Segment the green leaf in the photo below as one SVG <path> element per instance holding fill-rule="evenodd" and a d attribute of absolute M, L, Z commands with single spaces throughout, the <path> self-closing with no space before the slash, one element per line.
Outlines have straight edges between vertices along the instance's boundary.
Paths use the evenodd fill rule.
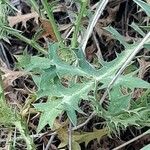
<path fill-rule="evenodd" d="M 38 98 L 44 97 L 48 97 L 47 103 L 35 104 L 36 109 L 41 112 L 41 116 L 39 122 L 38 133 L 45 125 L 49 124 L 52 128 L 55 118 L 61 113 L 66 112 L 73 125 L 77 125 L 77 120 L 76 111 L 80 113 L 84 113 L 79 106 L 81 99 L 88 100 L 88 94 L 93 93 L 95 89 L 95 83 L 99 82 L 103 83 L 103 88 L 107 87 L 108 85 L 119 69 L 126 61 L 128 57 L 132 54 L 136 47 L 137 47 L 138 43 L 130 44 L 126 43 L 123 38 L 116 30 L 109 26 L 108 32 L 109 31 L 124 45 L 125 49 L 121 54 L 118 54 L 116 59 L 110 62 L 103 62 L 103 67 L 97 70 L 93 67 L 86 60 L 81 49 L 75 49 L 74 51 L 77 57 L 78 64 L 74 64 L 70 65 L 70 64 L 62 60 L 62 54 L 60 57 L 59 49 L 59 43 L 54 43 L 49 46 L 49 57 L 47 58 L 31 56 L 30 60 L 25 67 L 26 71 L 31 71 L 34 81 L 37 85 L 38 90 L 36 94 Z M 132 118 L 129 114 L 124 111 L 129 111 L 129 106 L 131 97 L 128 95 L 123 95 L 122 93 L 118 93 L 120 94 L 118 98 L 112 98 L 116 94 L 111 94 L 111 100 L 110 104 L 109 109 L 111 113 L 108 113 L 104 118 L 108 118 L 109 114 L 111 119 L 112 113 L 115 112 L 116 114 L 121 113 L 121 115 L 114 119 L 117 123 L 117 125 L 120 124 L 120 121 L 128 117 L 129 120 L 124 126 L 131 123 Z M 123 76 L 122 74 L 115 83 L 114 86 L 123 86 L 127 87 L 131 89 L 136 88 L 149 88 L 149 83 L 135 77 L 127 75 Z M 137 113 L 136 115 L 133 124 L 135 124 L 137 119 Z M 39 73 L 35 72 L 35 69 L 40 70 Z M 64 81 L 66 82 L 66 85 L 63 85 Z M 114 109 L 115 107 L 119 107 L 119 109 Z M 114 108 L 114 103 L 116 105 Z M 122 112 L 127 114 L 122 114 Z M 44 62 L 44 65 L 41 64 Z M 67 78 L 69 75 L 69 79 Z"/>
<path fill-rule="evenodd" d="M 145 37 L 145 33 L 141 30 L 139 26 L 133 22 L 132 23 L 130 26 L 136 31 L 143 37 Z"/>
<path fill-rule="evenodd" d="M 117 30 L 110 26 L 109 26 L 105 28 L 104 29 L 111 33 L 114 37 L 116 39 L 125 47 L 128 47 L 128 43 L 127 43 L 122 35 L 120 35 L 120 34 Z"/>
<path fill-rule="evenodd" d="M 150 25 L 146 25 L 148 26 L 139 26 L 142 28 L 148 31 L 150 31 Z"/>
<path fill-rule="evenodd" d="M 145 43 L 144 46 L 146 49 L 150 50 L 150 41 L 149 43 Z"/>
<path fill-rule="evenodd" d="M 6 126 L 10 125 L 14 125 L 14 122 L 18 120 L 18 116 L 16 115 L 15 111 L 12 110 L 11 107 L 8 107 L 10 106 L 6 103 L 3 92 L 4 92 L 3 89 L 2 85 L 1 84 L 2 81 L 0 76 L 0 124 L 3 125 L 8 125 Z"/>
<path fill-rule="evenodd" d="M 43 70 L 41 69 L 46 69 L 50 68 L 50 67 L 52 63 L 48 58 L 41 57 L 37 56 L 21 55 L 22 56 L 17 56 L 18 63 L 20 67 L 24 68 L 26 72 L 27 71 L 28 72 L 33 70 L 34 69 L 38 69 Z"/>
<path fill-rule="evenodd" d="M 17 55 L 16 58 L 18 62 L 17 65 L 17 67 L 21 67 L 24 68 L 28 65 L 30 64 L 31 56 L 27 54 L 26 50 L 23 55 Z"/>
<path fill-rule="evenodd" d="M 57 116 L 63 111 L 63 107 L 61 105 L 61 100 L 57 99 L 59 100 L 55 100 L 44 103 L 34 104 L 34 106 L 37 110 L 37 111 L 41 112 L 41 114 L 37 130 L 37 132 L 40 132 L 43 128 L 44 126 L 45 128 L 45 125 L 49 124 L 51 128 L 53 128 L 53 124 Z"/>
<path fill-rule="evenodd" d="M 95 79 L 101 81 L 106 79 L 104 78 L 111 77 L 116 74 L 119 69 L 122 65 L 123 64 L 125 63 L 127 58 L 131 55 L 136 47 L 137 47 L 138 43 L 133 43 L 135 44 L 129 44 L 124 51 L 117 55 L 117 58 L 109 62 L 103 62 L 103 67 L 97 71 L 98 73 L 97 72 Z"/>
<path fill-rule="evenodd" d="M 74 126 L 78 125 L 77 124 L 77 116 L 75 111 L 74 108 L 66 103 L 63 104 L 63 105 L 67 113 L 67 115 Z"/>
<path fill-rule="evenodd" d="M 109 94 L 109 98 L 110 102 L 108 108 L 108 112 L 112 114 L 113 116 L 117 114 L 123 112 L 121 111 L 126 111 L 128 110 L 130 105 L 131 95 L 123 95 L 121 91 L 120 92 L 120 88 L 118 85 L 117 87 L 113 87 Z"/>
<path fill-rule="evenodd" d="M 114 86 L 120 86 L 118 85 L 123 86 L 131 89 L 138 88 L 150 88 L 150 84 L 147 82 L 137 77 L 133 77 L 128 75 L 123 76 L 125 75 L 121 75 L 116 81 L 114 84 Z M 103 84 L 100 88 L 101 89 L 106 88 L 111 81 L 112 81 L 113 77 L 114 76 L 110 76 L 106 78 L 101 81 Z"/>
<path fill-rule="evenodd" d="M 53 92 L 54 92 L 51 96 L 51 97 L 56 95 L 53 94 L 58 92 L 57 91 L 57 89 L 61 97 L 58 98 L 60 99 L 52 100 L 50 99 L 48 102 L 44 103 L 34 104 L 34 106 L 37 110 L 41 112 L 41 114 L 39 124 L 37 131 L 40 132 L 43 127 L 48 124 L 49 124 L 52 129 L 53 125 L 53 124 L 55 120 L 55 119 L 58 115 L 64 111 L 66 111 L 68 116 L 69 117 L 71 122 L 75 125 L 77 124 L 77 119 L 76 115 L 75 110 L 79 112 L 79 113 L 83 113 L 83 111 L 78 106 L 81 99 L 83 98 L 83 99 L 87 97 L 87 95 L 92 87 L 94 86 L 94 83 L 92 82 L 88 82 L 90 83 L 82 84 L 75 84 L 77 85 L 70 87 L 72 88 L 66 88 L 61 86 L 57 86 L 57 84 L 54 85 L 55 89 L 52 88 L 54 87 L 51 87 Z"/>
<path fill-rule="evenodd" d="M 150 144 L 149 144 L 145 146 L 141 149 L 139 150 L 150 150 Z"/>
<path fill-rule="evenodd" d="M 81 48 L 77 48 L 79 49 L 74 49 L 74 53 L 75 52 L 78 59 L 78 63 L 80 68 L 82 68 L 83 71 L 92 76 L 95 76 L 97 73 L 96 69 L 87 61 L 85 56 Z"/>
<path fill-rule="evenodd" d="M 138 4 L 146 13 L 150 18 L 150 5 L 141 0 L 133 0 L 136 4 L 137 2 L 137 6 Z"/>

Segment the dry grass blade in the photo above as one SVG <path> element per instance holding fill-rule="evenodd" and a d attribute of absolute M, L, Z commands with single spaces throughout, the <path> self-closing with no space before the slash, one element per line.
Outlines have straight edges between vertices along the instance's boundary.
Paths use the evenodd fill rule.
<path fill-rule="evenodd" d="M 85 49 L 89 38 L 93 30 L 93 29 L 102 13 L 107 4 L 108 4 L 109 0 L 101 0 L 103 1 L 99 2 L 99 5 L 92 19 L 93 20 L 89 22 L 91 23 L 89 24 L 87 29 L 85 33 L 82 41 L 81 44 L 83 52 L 85 53 Z"/>
<path fill-rule="evenodd" d="M 72 150 L 72 129 L 71 131 L 72 125 L 70 121 L 69 125 L 68 138 L 68 146 L 69 150 Z"/>
<path fill-rule="evenodd" d="M 20 71 L 13 71 L 6 68 L 0 67 L 0 71 L 4 73 L 4 75 L 2 75 L 3 82 L 4 88 L 5 90 L 8 86 L 12 85 L 12 82 L 18 78 L 26 74 L 24 73 L 26 72 Z"/>
<path fill-rule="evenodd" d="M 19 14 L 18 12 L 16 16 L 8 16 L 8 20 L 10 27 L 12 27 L 17 24 L 21 22 L 22 22 L 22 24 L 25 28 L 26 26 L 26 22 L 31 19 L 34 18 L 37 24 L 38 22 L 38 18 L 39 16 L 37 12 L 33 12 L 28 14 L 22 15 L 19 11 Z"/>
<path fill-rule="evenodd" d="M 114 150 L 118 150 L 122 148 L 135 141 L 150 133 L 150 130 L 147 130 L 147 131 L 138 136 L 123 144 L 113 149 Z"/>

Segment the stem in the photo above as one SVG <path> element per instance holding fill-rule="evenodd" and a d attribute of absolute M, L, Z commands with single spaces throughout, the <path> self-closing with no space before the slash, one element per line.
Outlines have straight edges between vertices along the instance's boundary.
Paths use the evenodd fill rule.
<path fill-rule="evenodd" d="M 72 131 L 76 130 L 82 127 L 88 123 L 96 114 L 96 112 L 93 112 L 88 118 L 85 122 L 82 123 L 77 126 L 72 128 Z"/>
<path fill-rule="evenodd" d="M 0 71 L 0 103 L 5 103 L 6 103 L 3 89 L 3 84 L 2 80 L 1 69 Z M 1 65 L 1 64 L 0 63 L 0 65 Z M 2 101 L 3 101 L 4 102 L 2 102 Z"/>
<path fill-rule="evenodd" d="M 118 150 L 122 148 L 135 141 L 150 133 L 150 129 L 140 135 L 136 137 L 125 143 L 113 149 L 114 150 Z"/>
<path fill-rule="evenodd" d="M 81 2 L 81 11 L 80 11 L 77 19 L 75 24 L 75 28 L 73 34 L 72 41 L 71 42 L 71 46 L 72 48 L 76 48 L 77 44 L 77 42 L 78 35 L 80 28 L 81 24 L 81 20 L 85 11 L 87 4 L 87 2 L 89 1 L 85 0 Z"/>
<path fill-rule="evenodd" d="M 30 2 L 30 3 L 34 9 L 39 15 L 40 17 L 44 17 L 45 16 L 42 10 L 41 12 L 40 9 L 36 1 L 34 0 L 29 0 Z"/>
<path fill-rule="evenodd" d="M 72 132 L 71 127 L 72 129 L 72 124 L 70 120 L 69 125 L 68 138 L 68 149 L 71 150 L 72 150 Z"/>
<path fill-rule="evenodd" d="M 47 145 L 45 149 L 45 150 L 49 150 L 50 147 L 52 142 L 56 135 L 57 134 L 53 134 L 52 136 L 51 134 L 50 140 L 49 140 Z"/>
<path fill-rule="evenodd" d="M 10 123 L 12 124 L 16 126 L 16 127 L 20 132 L 20 133 L 25 141 L 27 146 L 27 150 L 35 150 L 33 142 L 31 138 L 27 132 L 28 130 L 26 127 L 25 123 L 21 123 L 24 121 L 20 121 L 20 119 L 18 118 L 12 122 Z M 4 94 L 2 79 L 1 72 L 0 73 L 0 104 L 4 104 L 3 108 L 5 105 L 6 109 L 7 109 L 8 106 L 7 106 Z"/>
<path fill-rule="evenodd" d="M 50 23 L 56 36 L 56 37 L 60 44 L 61 48 L 64 48 L 63 41 L 62 39 L 59 31 L 56 23 L 54 17 L 52 9 L 52 6 L 46 1 L 48 0 L 42 0 L 42 5 L 43 3 L 44 8 L 47 13 L 49 20 Z"/>
<path fill-rule="evenodd" d="M 27 150 L 35 150 L 35 146 L 34 146 L 32 138 L 31 138 L 27 132 L 28 130 L 24 124 L 22 124 L 22 121 L 18 121 L 14 123 L 16 127 L 19 131 L 21 135 L 25 141 L 27 146 Z"/>
<path fill-rule="evenodd" d="M 47 51 L 36 42 L 33 40 L 31 40 L 27 38 L 21 34 L 16 30 L 14 30 L 11 28 L 4 26 L 3 27 L 4 31 L 5 30 L 10 34 L 18 38 L 26 43 L 30 45 L 43 54 L 45 54 L 46 56 L 47 52 Z"/>

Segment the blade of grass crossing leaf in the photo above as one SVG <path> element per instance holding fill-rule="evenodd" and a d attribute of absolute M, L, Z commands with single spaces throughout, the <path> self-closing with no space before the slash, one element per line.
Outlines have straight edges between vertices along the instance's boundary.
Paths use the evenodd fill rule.
<path fill-rule="evenodd" d="M 91 20 L 85 33 L 84 34 L 83 40 L 82 40 L 81 44 L 83 52 L 85 53 L 85 49 L 89 38 L 92 32 L 94 27 L 102 13 L 107 4 L 108 4 L 109 0 L 101 0 L 99 3 L 97 10 L 96 10 L 94 15 Z"/>
<path fill-rule="evenodd" d="M 150 37 L 150 31 L 137 46 L 134 50 L 133 52 L 126 60 L 118 71 L 117 73 L 108 86 L 108 89 L 110 89 L 114 83 L 124 70 L 126 67 L 131 61 L 135 56 L 143 47 L 143 46 L 145 43 Z"/>

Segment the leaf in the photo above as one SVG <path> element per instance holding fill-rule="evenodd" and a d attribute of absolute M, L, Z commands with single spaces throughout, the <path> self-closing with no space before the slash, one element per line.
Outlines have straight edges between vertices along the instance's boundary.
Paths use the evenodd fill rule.
<path fill-rule="evenodd" d="M 150 18 L 150 5 L 141 0 L 132 0 L 136 3 L 146 12 L 147 16 L 149 16 Z"/>
<path fill-rule="evenodd" d="M 125 113 L 121 113 L 115 116 L 109 116 L 109 115 L 105 118 L 109 118 L 108 119 L 107 123 L 108 127 L 109 128 L 115 132 L 115 130 L 119 131 L 121 128 L 124 129 L 125 129 L 129 126 L 133 125 L 138 127 L 139 126 L 140 126 L 138 122 L 140 120 L 140 116 L 139 118 L 138 114 L 130 113 L 132 114 L 125 112 L 127 113 L 123 112 Z"/>
<path fill-rule="evenodd" d="M 80 145 L 76 142 L 73 142 L 72 145 L 72 150 L 81 150 L 81 149 Z"/>
<path fill-rule="evenodd" d="M 130 26 L 136 31 L 143 37 L 145 37 L 145 33 L 141 30 L 139 26 L 133 22 L 132 23 Z"/>
<path fill-rule="evenodd" d="M 37 110 L 41 112 L 40 120 L 39 123 L 38 132 L 40 132 L 43 127 L 48 124 L 49 124 L 51 128 L 52 128 L 56 117 L 64 111 L 66 111 L 71 121 L 74 125 L 74 127 L 77 123 L 77 118 L 75 112 L 75 110 L 79 112 L 79 113 L 83 113 L 83 112 L 79 107 L 78 105 L 80 101 L 83 97 L 83 100 L 87 95 L 89 92 L 91 86 L 91 89 L 94 84 L 93 82 L 88 82 L 90 83 L 82 84 L 77 84 L 74 86 L 73 86 L 70 88 L 61 87 L 61 86 L 57 88 L 57 84 L 54 85 L 55 89 L 52 89 L 52 91 L 54 91 L 57 95 L 57 89 L 61 97 L 59 99 L 53 100 L 50 98 L 48 102 L 39 104 L 34 104 L 34 106 Z M 48 94 L 54 97 L 55 96 L 53 92 L 53 94 L 50 93 Z M 52 86 L 51 88 L 53 88 Z"/>
<path fill-rule="evenodd" d="M 39 16 L 37 12 L 30 12 L 32 13 L 22 15 L 21 13 L 17 13 L 17 15 L 15 16 L 8 16 L 8 18 L 9 26 L 12 27 L 17 24 L 21 22 L 22 22 L 22 24 L 26 29 L 26 22 L 31 19 L 32 19 L 33 17 L 38 25 L 38 20 Z"/>
<path fill-rule="evenodd" d="M 75 143 L 82 144 L 80 143 L 85 143 L 86 147 L 87 145 L 90 141 L 91 141 L 95 139 L 99 140 L 104 136 L 108 134 L 110 132 L 106 129 L 108 128 L 103 128 L 103 129 L 92 131 L 94 132 L 76 132 L 78 131 L 72 132 L 72 142 Z M 66 126 L 65 128 L 61 128 L 57 130 L 58 137 L 61 141 L 60 146 L 59 144 L 59 148 L 66 146 L 68 143 L 68 131 Z"/>
<path fill-rule="evenodd" d="M 0 67 L 0 71 L 4 73 L 2 76 L 3 80 L 3 86 L 5 90 L 8 86 L 12 85 L 13 81 L 22 76 L 25 75 L 25 72 L 21 71 L 13 71 L 6 68 Z"/>
<path fill-rule="evenodd" d="M 40 17 L 40 22 L 42 27 L 44 30 L 41 36 L 42 37 L 49 37 L 54 41 L 56 42 L 57 40 L 56 36 L 50 23 L 49 20 L 41 18 Z"/>
<path fill-rule="evenodd" d="M 133 77 L 128 75 L 121 75 L 116 81 L 114 84 L 114 86 L 120 86 L 118 85 L 123 86 L 131 89 L 138 88 L 150 88 L 150 84 L 147 82 L 137 77 Z M 100 88 L 101 89 L 106 88 L 111 81 L 112 81 L 113 77 L 113 76 L 110 77 L 109 75 L 109 77 L 102 80 L 101 82 L 104 83 Z"/>
<path fill-rule="evenodd" d="M 127 43 L 122 35 L 119 35 L 121 34 L 117 31 L 115 31 L 117 30 L 112 27 L 110 25 L 109 27 L 105 27 L 104 29 L 111 33 L 114 37 L 116 39 L 125 47 L 128 47 L 128 43 Z"/>
<path fill-rule="evenodd" d="M 150 144 L 149 144 L 145 146 L 141 149 L 139 150 L 149 150 L 150 148 Z"/>
<path fill-rule="evenodd" d="M 89 74 L 91 74 L 91 76 L 93 76 L 97 74 L 97 72 L 95 68 L 87 61 L 83 52 L 82 49 L 78 48 L 80 49 L 74 49 L 74 53 L 75 52 L 78 59 L 78 63 L 80 68 L 82 68 L 83 71 Z"/>
<path fill-rule="evenodd" d="M 3 92 L 3 88 L 0 82 L 0 123 L 1 125 L 5 125 L 9 126 L 7 125 L 11 126 L 9 125 L 14 125 L 14 123 L 18 120 L 18 116 L 16 114 L 8 105 L 5 100 Z"/>
<path fill-rule="evenodd" d="M 108 112 L 112 114 L 113 116 L 120 113 L 124 111 L 127 111 L 128 110 L 130 105 L 131 95 L 123 95 L 121 91 L 120 92 L 120 87 L 118 86 L 116 87 L 112 87 L 114 88 L 110 91 L 109 98 L 110 102 L 108 108 Z"/>
<path fill-rule="evenodd" d="M 48 97 L 48 101 L 46 103 L 36 104 L 39 108 L 40 106 L 48 108 L 45 111 L 41 109 L 41 117 L 39 122 L 39 126 L 38 131 L 40 131 L 45 125 L 49 124 L 52 129 L 55 118 L 60 114 L 67 111 L 67 115 L 72 122 L 74 126 L 77 124 L 77 120 L 76 111 L 80 113 L 85 113 L 80 109 L 79 104 L 82 99 L 88 100 L 88 95 L 90 92 L 94 92 L 95 88 L 95 83 L 99 82 L 103 83 L 102 87 L 104 88 L 108 85 L 119 69 L 126 61 L 128 57 L 132 54 L 136 47 L 137 47 L 138 43 L 130 44 L 126 43 L 122 36 L 120 41 L 124 44 L 125 50 L 120 54 L 118 54 L 116 59 L 110 62 L 103 62 L 103 67 L 97 70 L 89 64 L 86 60 L 81 50 L 82 49 L 73 49 L 77 57 L 78 64 L 74 65 L 74 64 L 70 65 L 69 63 L 63 61 L 62 56 L 59 52 L 60 50 L 59 43 L 55 43 L 49 44 L 48 52 L 49 56 L 45 58 L 32 56 L 27 63 L 23 67 L 28 71 L 32 71 L 32 75 L 34 78 L 34 80 L 38 87 L 38 91 L 37 94 L 38 98 L 44 97 Z M 114 118 L 115 123 L 115 127 L 120 126 L 118 125 L 125 126 L 131 124 L 132 120 L 134 122 L 132 124 L 137 124 L 136 121 L 140 118 L 137 114 L 132 118 L 130 114 L 125 111 L 129 111 L 130 101 L 130 96 L 121 94 L 117 99 L 118 104 L 114 107 L 121 107 L 115 113 L 121 113 L 121 115 Z M 131 89 L 136 88 L 150 88 L 149 83 L 146 82 L 138 78 L 134 77 L 130 74 L 131 75 L 123 75 L 115 82 L 115 86 L 123 86 L 127 87 Z M 109 31 L 113 33 L 116 38 L 120 36 L 116 30 L 111 27 Z M 71 77 L 72 82 L 68 81 L 66 82 L 66 86 L 63 85 L 62 82 L 67 76 Z M 54 108 L 55 115 L 51 112 L 51 108 L 50 104 L 55 102 Z M 105 113 L 108 114 L 104 117 L 107 118 L 112 117 L 111 113 Z M 114 104 L 111 104 L 110 111 L 113 112 L 116 111 L 112 108 Z M 120 122 L 125 120 L 123 119 L 127 119 L 129 118 L 128 122 L 123 122 L 124 124 Z M 37 75 L 34 69 L 40 70 Z M 56 101 L 59 100 L 59 103 Z M 40 109 L 36 110 L 40 111 Z M 48 114 L 48 116 L 45 115 Z"/>
<path fill-rule="evenodd" d="M 150 104 L 149 98 L 150 96 L 150 90 L 148 89 L 140 98 L 135 101 L 131 101 L 130 106 L 130 108 L 123 111 L 117 114 L 110 114 L 107 112 L 106 111 L 105 117 L 107 118 L 106 120 L 108 128 L 109 128 L 115 132 L 115 130 L 119 131 L 121 127 L 122 128 L 124 129 L 130 125 L 139 126 L 149 126 L 150 122 L 149 114 L 150 112 L 149 108 Z M 118 98 L 119 96 L 120 95 L 116 95 Z M 115 94 L 114 93 L 114 98 L 115 98 Z M 115 100 L 114 101 L 115 103 Z M 109 109 L 109 106 L 108 107 Z M 119 107 L 118 108 L 119 110 Z"/>
<path fill-rule="evenodd" d="M 122 53 L 118 55 L 118 57 L 113 61 L 108 63 L 104 63 L 104 66 L 99 70 L 95 70 L 85 59 L 81 51 L 79 50 L 74 50 L 79 60 L 79 66 L 75 66 L 67 64 L 66 62 L 62 61 L 58 54 L 59 47 L 58 43 L 54 43 L 49 45 L 49 58 L 40 58 L 41 62 L 37 60 L 39 57 L 32 56 L 30 60 L 31 63 L 26 65 L 26 69 L 31 68 L 31 69 L 38 68 L 43 71 L 37 76 L 34 75 L 34 79 L 38 87 L 38 91 L 37 94 L 38 98 L 47 96 L 49 99 L 48 104 L 55 97 L 59 99 L 60 102 L 55 105 L 56 110 L 61 110 L 55 114 L 52 118 L 47 116 L 43 118 L 43 111 L 41 114 L 42 119 L 40 124 L 40 131 L 47 123 L 52 127 L 55 119 L 60 113 L 67 112 L 67 115 L 72 122 L 75 127 L 77 123 L 76 111 L 83 114 L 83 111 L 79 108 L 79 104 L 81 99 L 88 99 L 87 96 L 89 92 L 94 90 L 95 80 L 100 81 L 104 84 L 103 87 L 106 87 L 111 80 L 113 76 L 117 71 L 119 67 L 123 64 L 126 59 L 132 52 L 136 46 L 136 44 L 129 46 L 128 44 L 128 49 Z M 149 88 L 149 84 L 142 80 L 135 77 L 129 76 L 121 76 L 114 85 L 120 85 L 128 87 L 132 89 L 136 87 L 145 88 Z M 74 83 L 70 86 L 64 87 L 61 82 L 61 78 L 65 75 L 69 75 L 71 76 L 75 75 L 88 77 L 90 81 L 86 80 L 82 83 Z M 123 99 L 123 103 L 118 103 L 117 106 L 121 108 L 116 113 L 120 112 L 124 110 L 128 110 L 130 97 L 129 95 L 121 95 L 122 99 L 118 98 L 119 102 Z M 43 64 L 43 70 L 42 67 L 42 61 L 46 61 L 45 66 Z M 44 112 L 48 114 L 49 112 L 49 108 Z M 50 124 L 48 123 L 48 119 L 52 123 Z M 111 106 L 111 111 L 114 111 Z M 91 80 L 92 76 L 94 78 Z M 41 105 L 43 104 L 38 104 Z"/>
<path fill-rule="evenodd" d="M 63 104 L 65 111 L 66 109 L 67 115 L 74 126 L 78 125 L 77 124 L 77 116 L 74 108 L 66 103 Z"/>
<path fill-rule="evenodd" d="M 144 46 L 146 49 L 150 50 L 150 41 L 149 43 L 145 43 Z"/>
<path fill-rule="evenodd" d="M 37 111 L 41 112 L 41 114 L 37 130 L 37 132 L 40 132 L 43 128 L 45 125 L 49 124 L 51 128 L 53 128 L 53 124 L 57 116 L 62 113 L 63 107 L 61 105 L 61 100 L 54 100 L 49 102 L 38 104 L 33 104 L 33 105 L 37 110 Z"/>
<path fill-rule="evenodd" d="M 50 67 L 52 63 L 48 58 L 41 57 L 37 56 L 31 56 L 31 57 L 28 55 L 19 55 L 21 56 L 17 56 L 18 64 L 18 66 L 24 68 L 25 71 L 28 72 L 32 70 L 37 69 L 41 70 L 50 68 Z"/>
<path fill-rule="evenodd" d="M 82 143 L 85 142 L 86 147 L 87 145 L 90 141 L 95 139 L 100 140 L 103 136 L 108 134 L 108 130 L 105 128 L 102 129 L 93 131 L 94 132 L 85 132 L 81 133 L 75 132 L 75 134 L 73 134 L 73 138 L 75 142 L 76 140 L 78 143 Z"/>

